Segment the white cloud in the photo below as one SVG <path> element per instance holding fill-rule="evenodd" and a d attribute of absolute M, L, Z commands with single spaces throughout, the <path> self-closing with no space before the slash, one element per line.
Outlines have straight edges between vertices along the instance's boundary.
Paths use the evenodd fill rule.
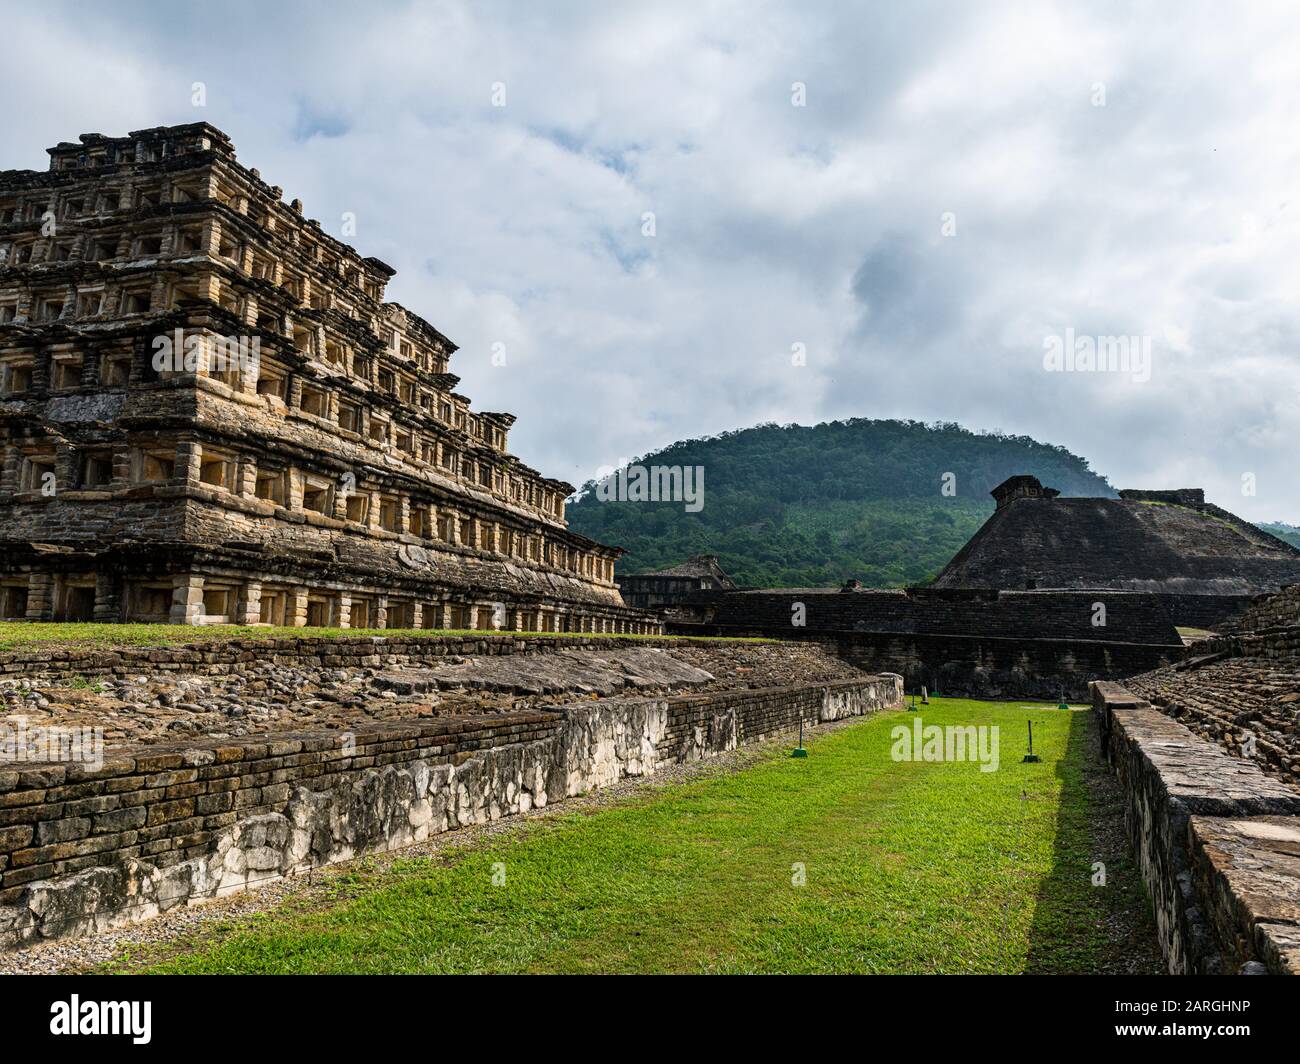
<path fill-rule="evenodd" d="M 1286 6 L 1215 7 L 1034 4 L 785 5 L 698 1 L 644 6 L 510 3 L 223 5 L 221 16 L 176 4 L 47 5 L 7 15 L 6 31 L 25 44 L 0 71 L 0 90 L 13 101 L 3 166 L 43 168 L 45 146 L 90 131 L 118 134 L 143 126 L 205 119 L 227 130 L 245 161 L 335 232 L 343 210 L 358 214 L 357 247 L 399 268 L 390 293 L 463 346 L 452 365 L 478 407 L 518 413 L 512 448 L 546 473 L 578 481 L 600 465 L 684 438 L 757 423 L 852 416 L 923 417 L 1030 434 L 1077 450 L 1120 486 L 1205 486 L 1217 500 L 1252 518 L 1300 520 L 1300 480 L 1290 453 L 1300 427 L 1300 315 L 1297 311 L 1300 145 L 1292 135 L 1299 28 Z M 1042 337 L 1069 328 L 1089 334 L 1151 334 L 1156 352 L 1150 383 L 1042 372 Z M 192 81 L 208 83 L 208 108 L 190 107 Z M 1258 474 L 1258 496 L 1240 497 L 1241 472 Z M 808 366 L 789 365 L 793 342 L 807 344 Z M 793 81 L 807 84 L 807 107 L 791 106 Z M 490 106 L 493 83 L 506 84 L 507 107 Z M 495 341 L 506 343 L 507 366 L 489 364 Z M 640 217 L 655 212 L 657 235 L 641 236 Z M 956 215 L 956 236 L 939 234 L 944 212 Z"/>

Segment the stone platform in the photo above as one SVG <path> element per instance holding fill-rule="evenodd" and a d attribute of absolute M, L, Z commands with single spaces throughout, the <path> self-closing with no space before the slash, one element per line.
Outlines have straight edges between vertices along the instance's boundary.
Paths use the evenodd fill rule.
<path fill-rule="evenodd" d="M 1103 754 L 1115 770 L 1125 796 L 1128 833 L 1152 900 L 1160 943 L 1172 974 L 1300 973 L 1300 791 L 1264 773 L 1257 764 L 1203 740 L 1146 701 L 1118 684 L 1099 682 L 1092 684 Z"/>
<path fill-rule="evenodd" d="M 651 775 L 661 763 L 697 760 L 779 732 L 902 705 L 901 678 L 883 675 L 824 685 L 706 693 L 657 699 L 596 700 L 537 712 L 383 725 L 354 733 L 303 733 L 235 743 L 209 741 L 183 747 L 123 749 L 96 770 L 58 763 L 0 773 L 0 948 L 89 933 L 149 918 L 175 906 L 203 901 L 325 864 L 421 841 L 429 835 L 516 814 L 632 776 Z"/>
<path fill-rule="evenodd" d="M 563 698 L 787 686 L 852 679 L 862 672 L 816 646 L 711 642 L 600 640 L 428 637 L 412 642 L 381 640 L 305 640 L 292 647 L 246 640 L 243 650 L 215 644 L 170 648 L 131 648 L 34 663 L 28 671 L 0 681 L 0 724 L 22 720 L 33 736 L 37 727 L 101 727 L 107 745 L 168 743 L 195 738 L 235 739 L 286 730 L 358 728 L 385 722 L 533 710 Z"/>

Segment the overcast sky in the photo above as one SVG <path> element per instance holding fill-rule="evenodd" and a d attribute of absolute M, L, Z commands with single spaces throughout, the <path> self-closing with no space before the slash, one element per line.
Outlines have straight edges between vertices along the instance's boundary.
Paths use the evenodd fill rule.
<path fill-rule="evenodd" d="M 845 3 L 654 3 L 68 4 L 7 4 L 0 94 L 8 103 L 0 168 L 47 168 L 46 147 L 88 131 L 120 136 L 139 127 L 207 120 L 230 134 L 241 158 L 338 236 L 344 211 L 357 215 L 356 248 L 398 268 L 388 295 L 428 319 L 461 346 L 451 365 L 477 409 L 516 412 L 511 450 L 546 474 L 582 483 L 599 468 L 677 440 L 770 421 L 806 423 L 856 416 L 955 421 L 1066 445 L 1121 487 L 1205 486 L 1211 499 L 1252 519 L 1300 522 L 1300 288 L 1300 18 L 1283 4 Z M 1150 372 L 1047 371 L 1044 353 L 1070 330 L 1074 339 L 1132 335 L 1149 341 Z"/>

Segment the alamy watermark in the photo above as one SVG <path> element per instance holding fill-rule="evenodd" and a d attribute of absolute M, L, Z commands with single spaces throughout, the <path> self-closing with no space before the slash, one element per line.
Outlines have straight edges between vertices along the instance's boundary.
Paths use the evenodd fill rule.
<path fill-rule="evenodd" d="M 145 1045 L 151 1042 L 151 1002 L 130 1000 L 112 1001 L 83 1000 L 75 993 L 67 1000 L 57 1000 L 50 1005 L 50 1034 L 57 1036 L 129 1036 L 135 1045 Z"/>
<path fill-rule="evenodd" d="M 104 758 L 104 731 L 102 726 L 29 725 L 26 717 L 11 717 L 0 722 L 0 763 L 27 762 L 36 763 L 55 762 L 76 763 L 95 769 L 102 767 Z"/>
<path fill-rule="evenodd" d="M 1152 365 L 1152 339 L 1150 335 L 1110 336 L 1076 334 L 1073 328 L 1067 328 L 1063 335 L 1052 334 L 1045 337 L 1043 343 L 1044 349 L 1043 366 L 1047 372 L 1102 372 L 1130 374 L 1135 384 L 1150 381 Z"/>
<path fill-rule="evenodd" d="M 204 368 L 211 373 L 221 373 L 251 371 L 256 372 L 260 364 L 260 336 L 224 336 L 206 333 L 187 333 L 178 327 L 170 334 L 158 334 L 152 341 L 152 366 L 158 372 L 195 373 Z"/>
<path fill-rule="evenodd" d="M 925 725 L 919 716 L 912 720 L 910 725 L 900 724 L 891 729 L 891 757 L 894 761 L 921 762 L 977 762 L 981 772 L 992 772 L 998 770 L 1000 759 L 1000 726 L 952 725 Z"/>
<path fill-rule="evenodd" d="M 594 489 L 595 497 L 602 502 L 680 502 L 684 504 L 684 512 L 699 513 L 704 507 L 704 466 L 658 465 L 648 466 L 626 463 L 617 468 L 605 466 L 598 469 Z"/>

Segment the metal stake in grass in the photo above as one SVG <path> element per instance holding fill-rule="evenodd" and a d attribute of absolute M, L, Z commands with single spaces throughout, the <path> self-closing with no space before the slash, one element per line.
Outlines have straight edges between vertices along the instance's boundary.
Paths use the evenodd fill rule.
<path fill-rule="evenodd" d="M 809 755 L 803 745 L 803 719 L 801 715 L 799 723 L 799 744 L 797 748 L 792 751 L 791 757 L 798 758 L 805 758 Z"/>
<path fill-rule="evenodd" d="M 917 692 L 913 691 L 911 697 L 911 703 L 907 710 L 910 712 L 917 712 L 916 693 Z"/>
<path fill-rule="evenodd" d="M 1065 698 L 1064 694 L 1063 685 L 1060 689 L 1059 703 L 1057 708 L 1060 710 L 1067 710 L 1070 708 Z"/>
<path fill-rule="evenodd" d="M 1032 740 L 1032 721 L 1028 721 L 1028 738 L 1029 748 L 1028 752 L 1022 760 L 1022 763 L 1037 763 L 1041 761 L 1041 758 L 1033 753 Z"/>

